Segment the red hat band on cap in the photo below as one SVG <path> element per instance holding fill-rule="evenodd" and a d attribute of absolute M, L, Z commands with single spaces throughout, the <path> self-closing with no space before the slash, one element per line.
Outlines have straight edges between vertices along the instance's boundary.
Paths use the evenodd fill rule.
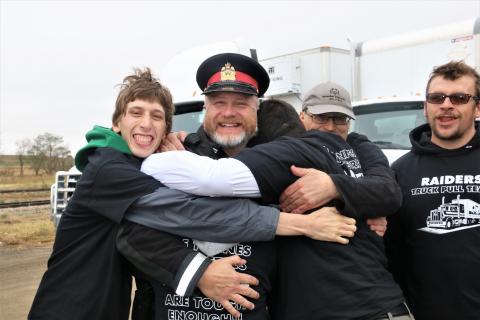
<path fill-rule="evenodd" d="M 207 87 L 205 89 L 209 87 L 210 85 L 223 82 L 224 81 L 242 82 L 251 86 L 258 92 L 258 82 L 254 78 L 247 74 L 240 71 L 236 71 L 234 67 L 230 63 L 226 63 L 219 72 L 212 75 L 209 79 L 207 83 Z"/>

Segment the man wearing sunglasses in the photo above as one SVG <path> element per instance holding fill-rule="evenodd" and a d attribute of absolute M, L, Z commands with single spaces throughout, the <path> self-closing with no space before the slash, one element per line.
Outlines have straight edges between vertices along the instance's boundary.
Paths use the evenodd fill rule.
<path fill-rule="evenodd" d="M 300 118 L 307 130 L 317 130 L 339 134 L 346 141 L 350 124 L 350 119 L 355 119 L 353 112 L 348 91 L 338 84 L 331 82 L 326 82 L 316 86 L 306 93 L 304 101 L 302 105 L 302 111 L 300 114 Z"/>
<path fill-rule="evenodd" d="M 412 130 L 410 137 L 412 149 L 392 165 L 403 193 L 403 203 L 398 213 L 391 217 L 386 237 L 387 253 L 392 272 L 404 291 L 416 319 L 478 319 L 480 307 L 480 243 L 480 139 L 479 122 L 474 120 L 480 116 L 479 96 L 480 92 L 480 76 L 475 70 L 461 61 L 448 63 L 434 68 L 427 85 L 424 112 L 428 123 Z"/>

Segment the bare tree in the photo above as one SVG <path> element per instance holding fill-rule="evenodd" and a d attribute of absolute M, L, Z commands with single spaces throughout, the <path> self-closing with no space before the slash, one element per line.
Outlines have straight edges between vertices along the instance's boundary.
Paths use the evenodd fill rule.
<path fill-rule="evenodd" d="M 67 170 L 71 168 L 73 164 L 73 159 L 68 148 L 64 146 L 60 146 L 57 150 L 55 160 L 55 166 L 56 170 Z"/>
<path fill-rule="evenodd" d="M 33 141 L 32 147 L 29 149 L 29 153 L 32 157 L 32 166 L 37 176 L 42 168 L 46 173 L 50 174 L 60 169 L 65 170 L 65 165 L 71 162 L 70 150 L 64 144 L 63 137 L 49 133 L 45 133 L 37 136 Z"/>
<path fill-rule="evenodd" d="M 16 143 L 17 149 L 16 154 L 17 154 L 20 166 L 20 176 L 24 176 L 24 171 L 25 157 L 28 153 L 28 151 L 31 147 L 32 143 L 31 139 L 25 138 L 15 142 Z"/>
<path fill-rule="evenodd" d="M 28 151 L 28 153 L 31 157 L 31 166 L 35 173 L 35 175 L 39 175 L 39 173 L 43 166 L 46 161 L 46 156 L 43 144 L 43 140 L 40 135 L 33 139 L 32 145 Z"/>

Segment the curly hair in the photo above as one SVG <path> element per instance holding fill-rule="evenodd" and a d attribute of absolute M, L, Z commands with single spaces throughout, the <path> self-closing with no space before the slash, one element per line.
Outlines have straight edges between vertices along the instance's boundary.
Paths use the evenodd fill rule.
<path fill-rule="evenodd" d="M 426 90 L 427 95 L 431 83 L 434 78 L 438 77 L 442 77 L 447 80 L 453 81 L 458 79 L 463 76 L 468 76 L 472 77 L 475 81 L 475 88 L 476 92 L 475 95 L 478 96 L 480 95 L 480 76 L 476 70 L 468 65 L 463 61 L 451 61 L 445 64 L 435 67 L 430 75 L 427 85 Z"/>

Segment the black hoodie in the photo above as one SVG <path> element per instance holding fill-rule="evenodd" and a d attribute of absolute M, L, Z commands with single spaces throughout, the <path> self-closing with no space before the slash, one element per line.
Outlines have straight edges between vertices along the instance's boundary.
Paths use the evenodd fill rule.
<path fill-rule="evenodd" d="M 477 121 L 475 135 L 471 141 L 461 148 L 450 150 L 444 149 L 431 142 L 431 131 L 428 124 L 415 128 L 410 135 L 412 146 L 411 151 L 399 159 L 392 165 L 403 193 L 403 203 L 399 212 L 390 218 L 386 238 L 387 251 L 390 267 L 396 279 L 400 283 L 417 319 L 480 319 L 480 136 L 479 125 Z"/>

